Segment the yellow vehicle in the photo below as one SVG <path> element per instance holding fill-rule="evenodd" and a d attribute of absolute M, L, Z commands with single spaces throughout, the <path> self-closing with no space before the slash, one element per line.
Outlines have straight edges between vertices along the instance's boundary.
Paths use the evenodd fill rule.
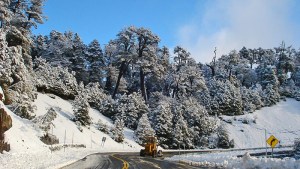
<path fill-rule="evenodd" d="M 157 145 L 157 141 L 156 137 L 146 137 L 145 146 L 144 144 L 145 149 L 141 149 L 140 152 L 140 156 L 144 156 L 148 155 L 154 157 L 154 158 L 158 156 L 162 156 L 162 152 L 160 149 L 158 152 L 157 147 L 158 147 Z"/>

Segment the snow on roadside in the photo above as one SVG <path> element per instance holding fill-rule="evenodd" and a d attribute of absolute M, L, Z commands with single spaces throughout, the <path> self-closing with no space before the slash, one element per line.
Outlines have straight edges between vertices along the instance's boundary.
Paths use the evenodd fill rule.
<path fill-rule="evenodd" d="M 11 115 L 13 122 L 13 126 L 5 134 L 6 140 L 11 146 L 11 151 L 0 154 L 0 169 L 37 168 L 58 168 L 78 160 L 92 153 L 105 152 L 112 152 L 133 151 L 137 152 L 141 148 L 138 144 L 134 142 L 133 135 L 133 131 L 126 128 L 124 132 L 125 136 L 125 140 L 124 143 L 117 143 L 106 134 L 101 132 L 97 129 L 95 124 L 93 124 L 88 128 L 82 126 L 83 132 L 80 132 L 75 123 L 70 120 L 74 117 L 71 103 L 56 96 L 49 97 L 48 95 L 39 93 L 34 105 L 37 105 L 37 110 L 36 112 L 37 116 L 44 115 L 50 107 L 54 108 L 57 113 L 57 117 L 53 121 L 53 126 L 50 132 L 54 134 L 59 140 L 59 144 L 54 146 L 60 146 L 64 145 L 64 142 L 69 145 L 73 144 L 86 146 L 86 148 L 71 148 L 61 149 L 57 151 L 51 152 L 48 145 L 46 145 L 38 139 L 45 133 L 30 121 L 19 117 L 5 107 L 1 101 L 0 106 L 5 108 L 8 114 Z M 97 123 L 100 118 L 108 126 L 113 126 L 113 122 L 101 114 L 96 110 L 90 108 L 90 113 L 93 123 Z M 103 137 L 106 137 L 106 141 L 104 147 L 100 146 Z"/>
<path fill-rule="evenodd" d="M 198 166 L 208 168 L 224 168 L 233 169 L 231 168 L 240 169 L 247 169 L 251 168 L 260 169 L 296 169 L 300 168 L 300 161 L 293 158 L 289 158 L 279 159 L 275 158 L 255 157 L 251 157 L 248 152 L 244 151 L 238 151 L 234 152 L 225 152 L 217 153 L 199 154 L 177 155 L 170 158 L 166 158 L 166 160 L 183 162 L 193 166 Z M 241 155 L 244 154 L 243 157 L 237 157 L 237 155 Z M 248 151 L 251 152 L 258 152 L 256 151 Z"/>

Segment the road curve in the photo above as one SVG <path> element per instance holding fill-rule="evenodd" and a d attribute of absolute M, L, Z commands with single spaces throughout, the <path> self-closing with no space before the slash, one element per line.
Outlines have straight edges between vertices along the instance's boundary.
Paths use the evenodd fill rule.
<path fill-rule="evenodd" d="M 78 161 L 67 166 L 60 168 L 63 169 L 195 169 L 199 169 L 199 167 L 195 167 L 180 163 L 164 160 L 164 157 L 153 158 L 149 156 L 145 157 L 143 157 L 139 156 L 139 153 L 112 153 L 114 154 L 106 153 L 99 153 L 97 154 L 93 154 L 86 157 Z"/>

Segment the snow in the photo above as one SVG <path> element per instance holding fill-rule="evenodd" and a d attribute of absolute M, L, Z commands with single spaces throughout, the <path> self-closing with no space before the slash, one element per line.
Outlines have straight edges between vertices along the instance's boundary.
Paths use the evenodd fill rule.
<path fill-rule="evenodd" d="M 293 99 L 288 99 L 285 101 L 281 101 L 277 104 L 271 107 L 265 107 L 260 110 L 258 110 L 253 113 L 235 117 L 223 116 L 226 121 L 231 120 L 233 124 L 226 123 L 226 126 L 229 132 L 230 139 L 234 139 L 235 143 L 235 148 L 265 147 L 266 139 L 273 135 L 279 140 L 281 145 L 293 145 L 294 139 L 299 137 L 300 133 L 300 114 L 299 110 L 300 106 L 300 102 Z M 243 118 L 249 121 L 249 124 L 242 123 Z M 265 135 L 265 129 L 266 131 L 266 138 Z M 255 119 L 256 123 L 253 122 Z"/>
<path fill-rule="evenodd" d="M 138 144 L 134 142 L 133 135 L 133 131 L 126 128 L 124 132 L 125 138 L 124 143 L 117 143 L 108 135 L 97 130 L 95 123 L 100 119 L 109 126 L 113 126 L 112 121 L 108 118 L 105 117 L 96 110 L 92 109 L 89 111 L 93 124 L 91 124 L 90 128 L 82 127 L 83 131 L 80 132 L 75 123 L 69 119 L 74 118 L 71 102 L 62 99 L 56 96 L 49 97 L 48 95 L 39 93 L 37 99 L 34 103 L 37 107 L 36 115 L 39 116 L 44 115 L 51 106 L 57 113 L 57 117 L 54 119 L 53 124 L 49 132 L 54 134 L 59 140 L 59 144 L 53 146 L 61 146 L 65 144 L 69 145 L 73 144 L 79 145 L 83 144 L 87 148 L 71 148 L 69 147 L 64 150 L 63 148 L 57 151 L 50 152 L 50 146 L 46 145 L 39 139 L 45 132 L 38 128 L 38 126 L 31 121 L 19 117 L 5 107 L 1 101 L 0 103 L 1 107 L 4 107 L 8 114 L 11 115 L 13 122 L 13 126 L 5 134 L 6 140 L 11 146 L 11 151 L 0 154 L 0 161 L 1 165 L 0 168 L 57 168 L 66 165 L 84 157 L 89 154 L 101 152 L 108 152 L 133 151 L 138 152 L 141 148 Z M 104 147 L 100 147 L 102 137 L 106 137 L 106 141 Z"/>
<path fill-rule="evenodd" d="M 271 107 L 266 107 L 256 111 L 254 113 L 240 116 L 221 116 L 228 123 L 225 123 L 228 130 L 230 139 L 234 139 L 235 143 L 235 148 L 244 148 L 265 147 L 266 145 L 265 139 L 273 135 L 280 141 L 280 145 L 292 145 L 295 138 L 298 138 L 300 133 L 300 114 L 299 110 L 300 106 L 300 102 L 293 99 L 287 99 L 286 101 L 282 101 Z M 202 154 L 179 155 L 166 159 L 172 161 L 181 161 L 192 165 L 206 167 L 238 168 L 245 169 L 249 168 L 266 169 L 272 168 L 285 169 L 295 169 L 300 168 L 300 160 L 296 160 L 293 158 L 286 158 L 282 159 L 259 157 L 251 157 L 248 153 L 255 152 L 264 152 L 265 150 L 250 150 L 246 151 L 236 151 Z M 247 120 L 249 121 L 248 125 L 241 122 Z M 244 155 L 242 158 L 238 158 L 237 155 Z M 266 131 L 266 138 L 265 135 L 265 129 Z"/>
<path fill-rule="evenodd" d="M 240 152 L 230 152 L 202 154 L 181 155 L 177 155 L 173 157 L 165 159 L 167 160 L 174 161 L 179 161 L 195 166 L 199 166 L 207 168 L 224 168 L 233 169 L 231 168 L 240 169 L 247 169 L 251 168 L 260 169 L 296 169 L 300 168 L 300 161 L 293 158 L 286 158 L 282 159 L 272 158 L 259 157 L 259 158 L 255 157 L 251 157 L 248 152 L 244 152 L 239 151 Z M 242 157 L 237 157 L 237 155 L 241 155 L 239 154 L 244 153 Z"/>

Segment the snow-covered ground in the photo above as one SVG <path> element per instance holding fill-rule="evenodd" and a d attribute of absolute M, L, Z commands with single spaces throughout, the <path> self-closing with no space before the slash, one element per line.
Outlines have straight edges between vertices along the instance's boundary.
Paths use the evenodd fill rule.
<path fill-rule="evenodd" d="M 260 110 L 255 111 L 254 113 L 235 117 L 223 116 L 226 121 L 231 121 L 232 124 L 226 122 L 226 128 L 228 129 L 229 133 L 231 139 L 234 139 L 235 143 L 235 148 L 265 147 L 266 143 L 266 137 L 268 138 L 273 135 L 280 141 L 280 145 L 292 145 L 295 138 L 300 138 L 300 102 L 293 99 L 288 99 L 285 101 L 281 101 L 274 106 L 270 107 L 265 107 Z M 241 121 L 248 120 L 250 124 L 245 124 Z M 266 136 L 264 135 L 266 130 Z"/>
<path fill-rule="evenodd" d="M 220 153 L 200 154 L 196 154 L 180 155 L 165 159 L 172 161 L 179 161 L 187 163 L 194 166 L 199 166 L 207 168 L 216 168 L 237 169 L 300 169 L 300 160 L 296 160 L 293 158 L 275 159 L 277 158 L 267 158 L 263 157 L 259 158 L 255 157 L 250 157 L 249 152 L 241 151 L 237 152 L 224 152 Z M 241 155 L 243 152 L 243 157 L 237 157 L 237 155 Z"/>
<path fill-rule="evenodd" d="M 226 116 L 222 116 L 226 124 L 226 128 L 228 129 L 230 138 L 235 140 L 235 148 L 242 148 L 265 147 L 266 143 L 265 138 L 274 135 L 279 140 L 281 145 L 292 145 L 295 138 L 300 138 L 300 102 L 296 101 L 293 99 L 287 99 L 287 101 L 282 101 L 276 105 L 271 107 L 266 107 L 251 114 L 233 117 Z M 247 168 L 268 169 L 300 169 L 300 160 L 296 160 L 293 158 L 287 158 L 281 159 L 260 157 L 260 158 L 252 157 L 248 154 L 257 151 L 262 152 L 265 150 L 252 150 L 250 151 L 239 151 L 216 153 L 202 154 L 179 155 L 166 159 L 173 161 L 182 161 L 196 166 L 211 167 L 232 168 L 249 169 Z M 238 158 L 237 155 L 245 155 L 241 158 Z M 248 125 L 242 122 L 248 121 Z"/>
<path fill-rule="evenodd" d="M 50 107 L 54 108 L 57 112 L 57 116 L 53 122 L 53 128 L 49 131 L 59 138 L 59 145 L 68 144 L 82 144 L 86 146 L 86 148 L 68 148 L 57 151 L 51 152 L 48 146 L 41 142 L 39 138 L 45 133 L 30 121 L 19 117 L 5 107 L 1 101 L 1 107 L 4 107 L 13 120 L 13 126 L 5 133 L 7 142 L 11 145 L 11 151 L 0 155 L 0 168 L 6 169 L 29 168 L 57 168 L 73 162 L 86 156 L 86 155 L 98 152 L 131 151 L 138 151 L 142 148 L 138 144 L 133 141 L 133 131 L 128 129 L 124 130 L 125 138 L 125 143 L 118 143 L 113 140 L 107 135 L 97 130 L 96 125 L 91 125 L 90 129 L 82 127 L 84 131 L 80 132 L 75 123 L 70 120 L 73 116 L 73 112 L 71 103 L 58 97 L 52 98 L 45 94 L 38 94 L 38 99 L 34 102 L 37 106 L 37 116 L 44 115 Z M 113 125 L 111 120 L 105 117 L 97 111 L 93 109 L 90 109 L 90 115 L 92 118 L 93 123 L 97 123 L 99 119 L 100 119 L 109 126 Z M 106 137 L 106 141 L 104 147 L 99 146 L 103 137 Z"/>

